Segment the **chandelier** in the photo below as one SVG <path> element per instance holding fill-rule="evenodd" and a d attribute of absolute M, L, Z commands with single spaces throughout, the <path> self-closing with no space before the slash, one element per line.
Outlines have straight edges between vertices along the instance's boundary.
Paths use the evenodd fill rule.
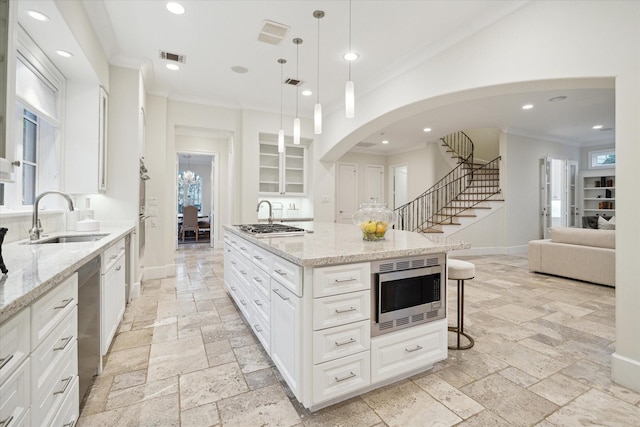
<path fill-rule="evenodd" d="M 188 166 L 186 171 L 184 171 L 178 175 L 178 181 L 180 185 L 189 185 L 194 184 L 199 181 L 200 181 L 200 177 L 194 172 L 190 169 L 190 162 L 191 154 L 187 156 L 188 162 Z"/>

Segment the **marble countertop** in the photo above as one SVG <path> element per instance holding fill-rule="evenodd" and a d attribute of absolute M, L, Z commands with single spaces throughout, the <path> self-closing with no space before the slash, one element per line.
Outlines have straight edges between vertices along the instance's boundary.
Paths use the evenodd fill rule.
<path fill-rule="evenodd" d="M 2 245 L 2 251 L 3 258 L 8 271 L 7 275 L 0 276 L 0 324 L 70 276 L 83 265 L 103 252 L 122 238 L 135 230 L 133 225 L 101 225 L 100 230 L 93 232 L 64 232 L 52 233 L 46 237 L 65 235 L 108 234 L 103 239 L 91 242 L 62 243 L 50 244 L 25 244 L 24 240 Z"/>
<path fill-rule="evenodd" d="M 392 229 L 386 232 L 385 240 L 372 242 L 363 240 L 361 231 L 353 225 L 332 223 L 314 222 L 303 228 L 311 232 L 301 236 L 279 237 L 254 237 L 247 233 L 239 230 L 234 225 L 224 225 L 225 230 L 243 238 L 298 265 L 305 266 L 320 266 L 378 260 L 392 258 L 424 255 L 447 252 L 453 250 L 470 248 L 470 244 L 455 239 Z"/>

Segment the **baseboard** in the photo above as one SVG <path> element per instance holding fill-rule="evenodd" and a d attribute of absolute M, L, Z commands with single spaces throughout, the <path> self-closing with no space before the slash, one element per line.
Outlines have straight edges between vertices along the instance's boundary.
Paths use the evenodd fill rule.
<path fill-rule="evenodd" d="M 640 392 L 640 361 L 634 360 L 614 352 L 611 359 L 611 377 L 614 382 L 637 392 Z"/>
<path fill-rule="evenodd" d="M 168 265 L 156 267 L 147 267 L 143 268 L 142 280 L 146 280 L 161 279 L 175 276 L 176 268 L 175 264 L 168 264 Z"/>
<path fill-rule="evenodd" d="M 528 245 L 521 245 L 523 246 L 503 247 L 488 247 L 472 248 L 452 251 L 450 254 L 455 258 L 457 256 L 472 256 L 495 255 L 526 255 L 528 252 Z"/>

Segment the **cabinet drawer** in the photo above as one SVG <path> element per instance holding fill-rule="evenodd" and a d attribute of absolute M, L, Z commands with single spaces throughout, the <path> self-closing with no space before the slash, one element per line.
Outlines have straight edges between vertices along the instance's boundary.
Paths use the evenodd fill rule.
<path fill-rule="evenodd" d="M 246 288 L 250 290 L 251 284 L 251 278 L 252 266 L 250 262 L 246 259 L 234 252 L 231 261 L 230 259 L 231 269 L 236 272 L 237 278 L 241 280 Z"/>
<path fill-rule="evenodd" d="M 252 308 L 253 312 L 260 316 L 268 323 L 270 318 L 270 300 L 260 291 L 254 290 L 252 294 Z"/>
<path fill-rule="evenodd" d="M 36 394 L 34 392 L 31 409 L 33 425 L 40 426 L 47 426 L 51 425 L 52 419 L 57 413 L 62 403 L 65 399 L 72 391 L 73 382 L 77 379 L 77 374 L 78 370 L 77 365 L 77 343 L 74 342 L 70 352 L 75 356 L 66 358 L 61 368 L 56 371 L 56 375 L 52 375 L 43 386 L 40 393 Z"/>
<path fill-rule="evenodd" d="M 30 400 L 30 358 L 27 358 L 15 371 L 7 380 L 0 384 L 0 422 L 4 422 L 4 425 L 19 425 L 19 420 L 24 419 L 29 410 Z M 27 418 L 25 425 L 30 425 Z M 7 422 L 10 418 L 11 422 Z"/>
<path fill-rule="evenodd" d="M 447 331 L 446 320 L 440 320 L 371 339 L 372 365 L 372 379 L 374 383 L 424 367 L 428 366 L 447 357 Z"/>
<path fill-rule="evenodd" d="M 369 319 L 371 302 L 370 297 L 370 291 L 361 291 L 352 293 L 332 296 L 313 300 L 313 326 L 314 330 L 318 330 L 326 328 Z"/>
<path fill-rule="evenodd" d="M 267 251 L 259 247 L 254 246 L 253 250 L 252 259 L 253 263 L 265 272 L 269 272 L 273 270 L 274 262 L 274 255 Z"/>
<path fill-rule="evenodd" d="M 31 346 L 32 352 L 40 343 L 60 322 L 68 313 L 72 311 L 77 304 L 78 291 L 77 272 L 73 275 L 38 299 L 31 307 Z"/>
<path fill-rule="evenodd" d="M 79 378 L 76 377 L 73 381 L 70 392 L 66 397 L 62 404 L 51 425 L 57 427 L 74 427 L 76 424 L 79 417 Z"/>
<path fill-rule="evenodd" d="M 244 257 L 249 260 L 251 260 L 252 259 L 253 251 L 254 246 L 243 239 L 238 239 L 237 248 L 239 253 Z"/>
<path fill-rule="evenodd" d="M 251 320 L 251 327 L 254 333 L 258 338 L 268 355 L 270 355 L 270 330 L 269 323 L 261 316 L 254 316 Z"/>
<path fill-rule="evenodd" d="M 270 278 L 269 274 L 259 268 L 254 266 L 253 271 L 252 280 L 252 288 L 263 293 L 268 300 L 270 297 Z"/>
<path fill-rule="evenodd" d="M 370 349 L 370 321 L 366 320 L 359 322 L 313 332 L 313 363 L 316 364 L 325 362 Z"/>
<path fill-rule="evenodd" d="M 370 351 L 360 353 L 317 365 L 313 366 L 313 400 L 314 404 L 329 400 L 357 390 L 370 384 Z"/>
<path fill-rule="evenodd" d="M 2 384 L 9 376 L 28 356 L 30 352 L 30 308 L 25 308 L 0 326 L 0 384 Z"/>
<path fill-rule="evenodd" d="M 32 368 L 31 377 L 31 382 L 32 392 L 36 395 L 40 394 L 42 387 L 46 384 L 48 379 L 59 371 L 64 361 L 72 357 L 78 357 L 70 352 L 77 340 L 77 332 L 78 328 L 77 319 L 77 308 L 73 308 L 75 309 L 65 317 L 51 334 L 45 338 L 41 344 L 31 355 L 31 364 Z"/>
<path fill-rule="evenodd" d="M 230 290 L 233 298 L 248 322 L 251 318 L 250 309 L 250 297 L 247 295 L 250 295 L 242 284 L 239 284 L 239 279 L 237 278 L 237 274 L 234 273 L 235 279 L 235 283 L 230 284 Z"/>
<path fill-rule="evenodd" d="M 314 298 L 365 290 L 370 290 L 370 263 L 361 263 L 359 264 L 353 264 L 316 268 L 313 271 L 313 296 Z"/>
<path fill-rule="evenodd" d="M 298 296 L 302 296 L 302 284 L 301 267 L 286 260 L 279 257 L 274 257 L 274 267 L 271 276 L 277 280 L 283 285 L 289 289 Z"/>
<path fill-rule="evenodd" d="M 104 273 L 110 269 L 112 265 L 116 262 L 119 257 L 125 253 L 125 239 L 123 238 L 102 253 L 101 273 Z"/>
<path fill-rule="evenodd" d="M 101 277 L 100 292 L 100 304 L 101 308 L 100 321 L 100 346 L 102 355 L 106 355 L 117 330 L 124 313 L 126 304 L 125 297 L 125 256 L 120 256 L 108 271 Z"/>

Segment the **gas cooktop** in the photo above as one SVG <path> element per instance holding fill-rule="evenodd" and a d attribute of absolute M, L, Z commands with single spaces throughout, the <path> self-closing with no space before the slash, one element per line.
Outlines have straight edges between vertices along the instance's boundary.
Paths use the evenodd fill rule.
<path fill-rule="evenodd" d="M 243 231 L 255 237 L 273 237 L 290 236 L 303 235 L 307 232 L 301 228 L 280 224 L 267 224 L 261 223 L 259 224 L 244 224 L 235 226 L 240 230 Z"/>

